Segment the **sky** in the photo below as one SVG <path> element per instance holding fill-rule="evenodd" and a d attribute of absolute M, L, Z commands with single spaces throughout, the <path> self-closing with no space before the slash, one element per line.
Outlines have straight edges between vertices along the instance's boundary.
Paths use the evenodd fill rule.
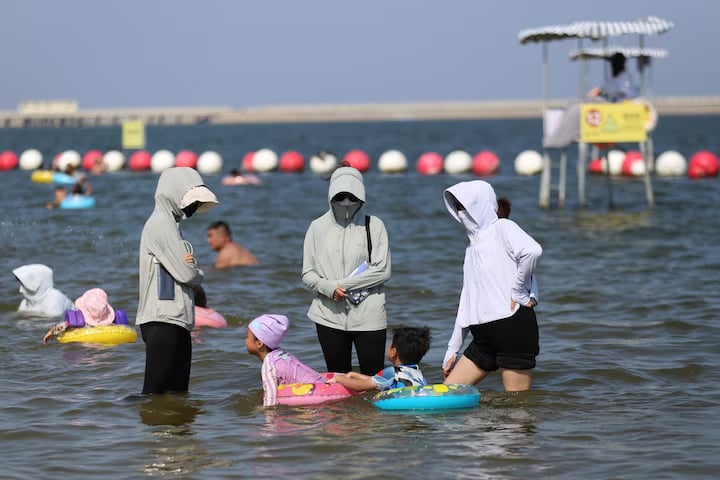
<path fill-rule="evenodd" d="M 668 49 L 669 56 L 652 64 L 651 93 L 656 96 L 700 96 L 720 94 L 720 61 L 716 52 L 720 0 L 363 0 L 0 0 L 0 72 L 0 110 L 16 110 L 19 101 L 34 99 L 77 99 L 81 108 L 180 106 L 224 106 L 240 108 L 269 105 L 297 105 L 347 103 L 386 103 L 542 99 L 542 47 L 538 44 L 520 45 L 517 34 L 524 29 L 584 20 L 610 21 L 638 19 L 653 15 L 675 22 L 675 28 L 662 35 L 646 37 L 645 46 Z M 569 52 L 578 46 L 574 40 L 549 43 L 549 98 L 569 98 L 579 95 L 578 64 L 569 60 Z M 588 88 L 603 81 L 602 61 L 589 61 Z M 637 36 L 624 36 L 611 39 L 613 45 L 637 46 Z"/>

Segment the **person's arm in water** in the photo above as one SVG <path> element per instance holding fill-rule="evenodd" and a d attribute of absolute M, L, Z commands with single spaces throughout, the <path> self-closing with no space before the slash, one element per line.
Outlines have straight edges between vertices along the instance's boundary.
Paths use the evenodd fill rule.
<path fill-rule="evenodd" d="M 349 389 L 357 391 L 362 391 L 373 390 L 378 388 L 371 380 L 372 377 L 355 372 L 349 372 L 343 375 L 337 374 L 332 378 L 328 380 L 328 383 L 338 383 Z"/>

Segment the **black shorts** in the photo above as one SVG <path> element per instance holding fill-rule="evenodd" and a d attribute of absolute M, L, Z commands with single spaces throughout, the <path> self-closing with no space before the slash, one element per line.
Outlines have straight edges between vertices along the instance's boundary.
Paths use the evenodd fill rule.
<path fill-rule="evenodd" d="M 539 335 L 537 322 L 534 309 L 521 306 L 513 316 L 483 324 L 470 326 L 470 330 L 474 339 L 464 352 L 465 356 L 478 366 L 482 370 L 487 372 L 499 370 L 499 368 L 515 370 L 527 370 L 536 367 L 536 357 L 539 353 Z"/>

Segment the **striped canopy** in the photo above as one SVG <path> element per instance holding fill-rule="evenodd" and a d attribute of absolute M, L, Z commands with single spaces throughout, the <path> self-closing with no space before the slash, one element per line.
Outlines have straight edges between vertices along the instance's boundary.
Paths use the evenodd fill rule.
<path fill-rule="evenodd" d="M 544 42 L 572 38 L 586 38 L 597 40 L 611 36 L 616 36 L 628 34 L 645 35 L 653 35 L 665 33 L 675 26 L 672 22 L 653 16 L 634 21 L 600 22 L 581 21 L 563 25 L 554 25 L 524 30 L 519 33 L 519 40 L 521 44 L 536 42 Z"/>
<path fill-rule="evenodd" d="M 617 53 L 621 53 L 627 58 L 636 58 L 640 57 L 662 59 L 668 56 L 667 50 L 659 48 L 622 47 L 620 46 L 610 46 L 603 48 L 584 48 L 570 52 L 570 56 L 571 60 L 586 59 L 608 59 Z"/>

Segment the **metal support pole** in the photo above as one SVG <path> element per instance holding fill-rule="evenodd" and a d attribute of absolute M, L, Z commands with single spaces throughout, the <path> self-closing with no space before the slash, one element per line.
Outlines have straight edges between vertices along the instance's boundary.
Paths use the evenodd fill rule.
<path fill-rule="evenodd" d="M 549 208 L 550 204 L 550 194 L 551 172 L 551 157 L 548 149 L 544 149 L 543 154 L 543 169 L 541 175 L 541 180 L 539 198 L 539 206 L 542 208 Z"/>
<path fill-rule="evenodd" d="M 561 153 L 560 168 L 558 184 L 558 205 L 561 209 L 565 206 L 566 190 L 567 150 L 567 148 L 562 148 Z"/>
<path fill-rule="evenodd" d="M 578 203 L 581 208 L 585 206 L 585 176 L 586 172 L 585 159 L 587 148 L 587 144 L 579 141 L 578 146 L 577 172 L 578 190 Z"/>
<path fill-rule="evenodd" d="M 647 143 L 645 142 L 641 142 L 639 144 L 645 165 L 644 179 L 646 194 L 647 203 L 650 207 L 654 206 L 654 197 L 652 184 L 650 170 L 650 163 L 649 161 Z"/>

